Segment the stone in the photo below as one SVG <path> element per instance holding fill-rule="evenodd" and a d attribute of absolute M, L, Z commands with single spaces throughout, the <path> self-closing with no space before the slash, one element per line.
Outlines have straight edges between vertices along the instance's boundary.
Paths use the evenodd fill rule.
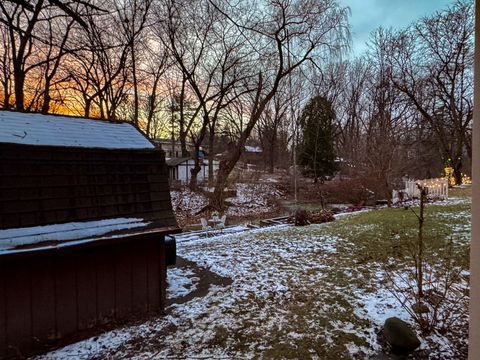
<path fill-rule="evenodd" d="M 410 352 L 414 350 L 420 346 L 420 341 L 413 330 L 410 328 L 409 324 L 400 319 L 396 317 L 391 317 L 386 320 L 384 326 L 384 334 L 387 341 L 392 347 L 394 351 L 403 353 Z"/>

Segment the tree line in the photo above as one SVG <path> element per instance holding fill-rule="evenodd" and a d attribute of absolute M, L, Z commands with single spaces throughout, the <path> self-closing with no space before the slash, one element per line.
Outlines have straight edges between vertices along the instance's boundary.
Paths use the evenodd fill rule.
<path fill-rule="evenodd" d="M 439 177 L 445 165 L 452 166 L 457 185 L 462 183 L 462 172 L 468 172 L 472 154 L 471 145 L 473 106 L 474 9 L 472 1 L 456 1 L 443 10 L 422 18 L 403 29 L 391 29 L 379 28 L 372 33 L 365 54 L 353 59 L 328 63 L 314 79 L 314 93 L 327 99 L 335 111 L 334 135 L 336 155 L 362 175 L 379 196 L 389 197 L 393 188 L 400 185 L 399 180 L 406 175 L 416 178 Z"/>
<path fill-rule="evenodd" d="M 269 170 L 273 171 L 283 152 L 288 159 L 294 146 L 302 141 L 301 112 L 311 97 L 320 96 L 329 102 L 335 115 L 333 135 L 336 151 L 345 161 L 361 164 L 388 189 L 407 163 L 420 167 L 436 154 L 451 161 L 459 179 L 465 157 L 471 156 L 472 78 L 473 48 L 473 10 L 471 1 L 458 1 L 445 11 L 423 19 L 402 30 L 380 29 L 373 34 L 369 52 L 354 60 L 346 60 L 349 42 L 348 9 L 340 6 L 336 0 L 246 0 L 240 2 L 213 0 L 73 0 L 66 2 L 56 0 L 7 0 L 0 3 L 0 105 L 5 109 L 46 113 L 65 113 L 102 119 L 130 121 L 152 138 L 172 136 L 182 144 L 182 155 L 188 155 L 187 142 L 193 143 L 195 165 L 189 185 L 195 189 L 196 175 L 200 170 L 199 148 L 207 143 L 211 161 L 220 138 L 227 144 L 227 154 L 222 158 L 216 180 L 211 169 L 208 176 L 216 188 L 210 206 L 217 208 L 223 207 L 223 190 L 250 137 L 256 137 L 262 144 Z"/>

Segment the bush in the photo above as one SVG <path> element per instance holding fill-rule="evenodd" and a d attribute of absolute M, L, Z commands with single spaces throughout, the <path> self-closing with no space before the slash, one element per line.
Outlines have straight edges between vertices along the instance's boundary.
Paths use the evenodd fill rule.
<path fill-rule="evenodd" d="M 289 218 L 289 222 L 294 224 L 296 226 L 304 226 L 310 224 L 315 224 L 327 222 L 330 222 L 334 220 L 334 215 L 332 211 L 326 210 L 314 211 L 310 211 L 299 209 L 294 212 Z"/>
<path fill-rule="evenodd" d="M 294 224 L 296 226 L 304 226 L 310 224 L 309 217 L 309 212 L 305 210 L 299 209 L 300 210 L 296 210 L 291 216 L 290 215 L 289 222 Z"/>
<path fill-rule="evenodd" d="M 311 212 L 310 215 L 310 222 L 313 223 L 319 223 L 330 222 L 335 220 L 333 212 L 329 210 L 319 210 L 321 211 Z"/>
<path fill-rule="evenodd" d="M 309 179 L 299 178 L 297 183 L 299 200 L 303 202 L 323 202 L 326 204 L 358 204 L 363 201 L 365 203 L 372 200 L 376 197 L 373 189 L 371 189 L 371 184 L 359 178 L 351 179 L 337 179 L 323 183 L 325 184 L 315 184 Z M 286 192 L 292 193 L 293 183 L 286 183 Z"/>

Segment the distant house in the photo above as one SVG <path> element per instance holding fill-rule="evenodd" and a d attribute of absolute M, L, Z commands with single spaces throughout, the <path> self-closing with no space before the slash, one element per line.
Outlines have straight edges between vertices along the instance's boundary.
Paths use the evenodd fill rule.
<path fill-rule="evenodd" d="M 241 162 L 244 163 L 246 168 L 249 169 L 254 168 L 262 163 L 263 157 L 263 152 L 262 148 L 258 146 L 246 145 L 245 146 L 244 151 L 241 157 Z"/>
<path fill-rule="evenodd" d="M 17 357 L 48 349 L 50 343 L 73 336 L 77 337 L 94 328 L 126 321 L 132 317 L 161 313 L 165 306 L 166 276 L 166 252 L 165 235 L 179 231 L 172 209 L 164 153 L 156 147 L 131 124 L 47 115 L 0 111 L 0 358 Z"/>
<path fill-rule="evenodd" d="M 261 148 L 259 146 L 255 146 L 245 145 L 245 153 L 261 153 L 263 152 Z"/>
<path fill-rule="evenodd" d="M 182 184 L 188 184 L 191 178 L 191 171 L 194 167 L 194 159 L 190 157 L 183 157 L 178 158 L 172 158 L 165 160 L 169 170 L 169 180 L 172 182 L 178 182 Z M 208 180 L 209 165 L 209 161 L 206 159 L 200 159 L 201 163 L 201 170 L 196 177 L 199 182 Z M 213 165 L 214 177 L 219 169 L 219 161 L 213 159 Z"/>
<path fill-rule="evenodd" d="M 160 146 L 161 148 L 165 153 L 166 158 L 180 158 L 182 155 L 182 149 L 180 141 L 174 141 L 173 144 L 171 139 L 155 139 L 157 140 L 153 140 L 153 142 L 156 146 Z M 189 154 L 193 154 L 194 148 L 194 144 L 187 142 L 186 144 L 186 148 L 189 153 Z"/>

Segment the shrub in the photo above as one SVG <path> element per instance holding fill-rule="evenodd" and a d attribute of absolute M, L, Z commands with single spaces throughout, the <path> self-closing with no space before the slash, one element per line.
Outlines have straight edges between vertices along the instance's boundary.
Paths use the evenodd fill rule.
<path fill-rule="evenodd" d="M 294 224 L 296 226 L 304 226 L 310 224 L 315 224 L 333 221 L 334 220 L 334 216 L 332 211 L 328 210 L 312 211 L 312 212 L 302 209 L 298 209 L 289 217 L 289 222 Z"/>
<path fill-rule="evenodd" d="M 296 226 L 304 226 L 310 224 L 309 217 L 309 212 L 305 210 L 301 209 L 297 209 L 291 216 L 290 215 L 289 222 L 294 224 Z"/>
<path fill-rule="evenodd" d="M 329 210 L 319 210 L 321 211 L 311 212 L 310 215 L 310 222 L 313 223 L 319 223 L 330 222 L 335 220 L 333 212 Z"/>

